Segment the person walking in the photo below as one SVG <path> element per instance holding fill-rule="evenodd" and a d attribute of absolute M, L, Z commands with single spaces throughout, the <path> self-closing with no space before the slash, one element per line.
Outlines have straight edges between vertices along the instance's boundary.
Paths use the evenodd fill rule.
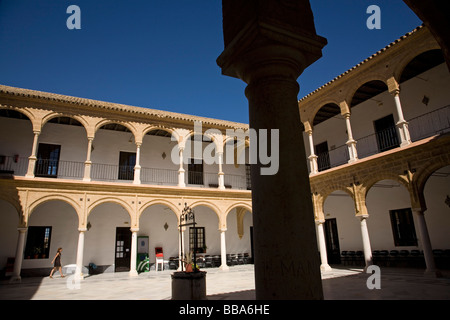
<path fill-rule="evenodd" d="M 54 271 L 58 269 L 62 278 L 66 277 L 63 274 L 61 264 L 61 256 L 62 248 L 58 248 L 57 252 L 52 262 L 54 265 L 54 267 L 52 269 L 49 277 L 52 278 L 53 278 L 52 276 L 54 272 Z"/>

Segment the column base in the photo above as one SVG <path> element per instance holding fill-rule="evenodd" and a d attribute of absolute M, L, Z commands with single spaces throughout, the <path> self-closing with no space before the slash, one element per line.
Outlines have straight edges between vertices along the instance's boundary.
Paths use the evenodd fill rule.
<path fill-rule="evenodd" d="M 225 264 L 222 264 L 219 268 L 219 270 L 224 271 L 229 271 L 229 266 Z"/>
<path fill-rule="evenodd" d="M 321 272 L 328 272 L 332 271 L 332 268 L 328 265 L 330 264 L 321 264 L 320 268 Z"/>
<path fill-rule="evenodd" d="M 137 277 L 138 276 L 138 272 L 135 270 L 131 270 L 133 271 L 129 271 L 129 276 L 132 277 Z"/>

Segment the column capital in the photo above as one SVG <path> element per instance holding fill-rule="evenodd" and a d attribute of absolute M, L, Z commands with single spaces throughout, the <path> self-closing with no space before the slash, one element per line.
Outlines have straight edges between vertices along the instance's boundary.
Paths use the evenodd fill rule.
<path fill-rule="evenodd" d="M 317 35 L 315 31 L 314 23 L 311 9 L 308 1 L 299 1 L 290 5 L 282 5 L 277 1 L 224 1 L 223 6 L 223 28 L 225 49 L 217 59 L 217 63 L 222 69 L 222 74 L 240 79 L 249 84 L 254 81 L 276 76 L 289 77 L 295 81 L 303 70 L 322 56 L 321 50 L 327 43 L 326 39 Z"/>
<path fill-rule="evenodd" d="M 78 229 L 79 232 L 85 232 L 89 230 L 85 227 L 81 227 L 79 228 Z"/>

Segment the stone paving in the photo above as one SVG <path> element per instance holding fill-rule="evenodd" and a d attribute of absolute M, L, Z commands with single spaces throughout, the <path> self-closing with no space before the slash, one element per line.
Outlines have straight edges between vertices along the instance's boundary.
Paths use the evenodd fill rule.
<path fill-rule="evenodd" d="M 70 275 L 62 279 L 57 272 L 52 279 L 48 277 L 38 278 L 23 278 L 21 283 L 10 284 L 8 280 L 0 281 L 0 300 L 171 300 L 171 276 L 173 270 L 157 272 L 153 271 L 140 274 L 136 277 L 131 277 L 126 273 L 105 273 L 97 275 L 88 276 L 79 283 L 74 282 Z M 450 272 L 438 278 L 424 274 L 424 270 L 406 269 L 380 268 L 380 289 L 369 289 L 367 283 L 372 274 L 364 272 L 362 268 L 334 268 L 330 271 L 322 273 L 324 296 L 325 300 L 445 300 L 450 300 Z M 255 300 L 254 273 L 253 265 L 241 265 L 230 267 L 229 271 L 222 271 L 217 268 L 204 269 L 207 273 L 206 283 L 208 300 Z"/>

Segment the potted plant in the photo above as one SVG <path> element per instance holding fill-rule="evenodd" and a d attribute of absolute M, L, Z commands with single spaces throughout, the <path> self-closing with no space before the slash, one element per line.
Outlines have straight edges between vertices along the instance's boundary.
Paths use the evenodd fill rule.
<path fill-rule="evenodd" d="M 34 247 L 33 250 L 34 259 L 38 259 L 39 257 L 40 252 L 41 254 L 41 248 L 39 247 Z"/>

